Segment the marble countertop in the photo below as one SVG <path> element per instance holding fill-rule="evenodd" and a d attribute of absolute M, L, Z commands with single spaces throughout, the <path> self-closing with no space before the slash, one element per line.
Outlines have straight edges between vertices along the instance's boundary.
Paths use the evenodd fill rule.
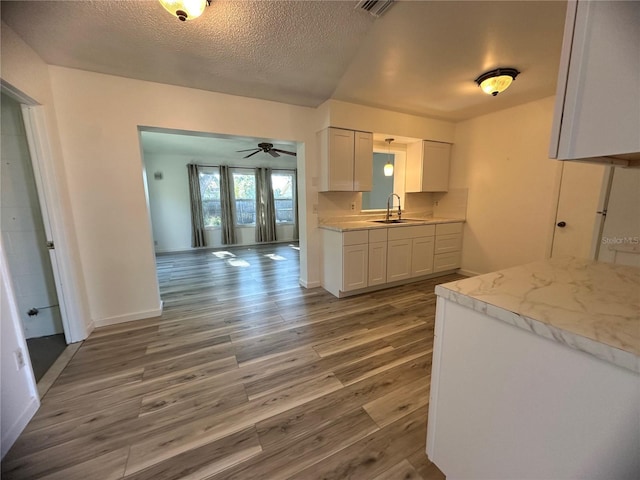
<path fill-rule="evenodd" d="M 605 360 L 622 367 L 640 373 L 640 268 L 571 258 L 562 258 L 528 264 L 437 286 L 435 293 L 439 296 L 497 319 Z"/>
<path fill-rule="evenodd" d="M 431 217 L 422 219 L 413 217 L 406 217 L 407 223 L 379 223 L 374 220 L 381 220 L 385 216 L 376 216 L 369 219 L 362 219 L 343 221 L 329 221 L 320 223 L 318 227 L 323 229 L 341 232 L 356 230 L 366 230 L 380 228 L 399 228 L 411 226 L 450 223 L 464 222 L 464 218 L 451 218 Z"/>

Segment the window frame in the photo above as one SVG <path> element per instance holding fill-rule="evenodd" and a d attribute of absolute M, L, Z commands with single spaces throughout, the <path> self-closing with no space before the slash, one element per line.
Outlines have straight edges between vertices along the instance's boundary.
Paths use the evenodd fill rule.
<path fill-rule="evenodd" d="M 274 204 L 276 220 L 276 226 L 283 225 L 295 225 L 295 207 L 297 200 L 296 193 L 297 170 L 281 169 L 272 169 L 272 177 L 276 175 L 287 175 L 291 177 L 291 213 L 292 221 L 283 221 L 281 222 L 277 220 L 278 215 L 277 200 L 289 200 L 287 199 L 280 199 L 276 198 L 275 193 L 275 189 L 273 189 L 273 178 L 271 179 L 272 183 L 272 188 L 274 192 Z"/>

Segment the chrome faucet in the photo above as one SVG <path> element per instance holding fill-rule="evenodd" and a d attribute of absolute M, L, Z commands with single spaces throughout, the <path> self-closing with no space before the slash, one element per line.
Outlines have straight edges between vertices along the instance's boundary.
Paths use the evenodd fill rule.
<path fill-rule="evenodd" d="M 398 198 L 398 220 L 401 220 L 401 200 L 399 195 L 394 193 L 393 193 L 388 196 L 387 203 L 387 209 L 386 214 L 385 221 L 389 222 L 391 214 L 390 210 L 393 206 L 393 198 L 394 196 Z"/>

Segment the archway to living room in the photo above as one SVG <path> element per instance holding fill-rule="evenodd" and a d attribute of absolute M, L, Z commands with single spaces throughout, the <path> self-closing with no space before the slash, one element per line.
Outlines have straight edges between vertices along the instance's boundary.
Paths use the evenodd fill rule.
<path fill-rule="evenodd" d="M 152 229 L 160 294 L 164 303 L 176 301 L 197 301 L 236 298 L 299 287 L 300 264 L 297 185 L 297 143 L 283 140 L 150 129 L 143 129 L 140 134 L 145 176 L 145 186 Z"/>

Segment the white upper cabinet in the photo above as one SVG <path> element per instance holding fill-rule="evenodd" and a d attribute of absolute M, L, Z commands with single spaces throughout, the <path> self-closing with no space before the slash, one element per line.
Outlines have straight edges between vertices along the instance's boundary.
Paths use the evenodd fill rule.
<path fill-rule="evenodd" d="M 354 171 L 353 190 L 358 192 L 371 191 L 373 187 L 373 133 L 356 131 L 354 133 Z"/>
<path fill-rule="evenodd" d="M 317 133 L 320 150 L 320 191 L 370 191 L 372 187 L 373 159 L 373 134 L 369 132 L 362 132 L 330 127 Z"/>
<path fill-rule="evenodd" d="M 407 145 L 407 163 L 405 187 L 407 192 L 448 192 L 449 182 L 450 156 L 451 152 L 451 144 L 424 140 Z"/>
<path fill-rule="evenodd" d="M 557 88 L 556 102 L 550 147 L 550 157 L 564 160 L 581 159 L 610 162 L 616 157 L 640 167 L 640 1 L 569 1 L 568 7 Z"/>

